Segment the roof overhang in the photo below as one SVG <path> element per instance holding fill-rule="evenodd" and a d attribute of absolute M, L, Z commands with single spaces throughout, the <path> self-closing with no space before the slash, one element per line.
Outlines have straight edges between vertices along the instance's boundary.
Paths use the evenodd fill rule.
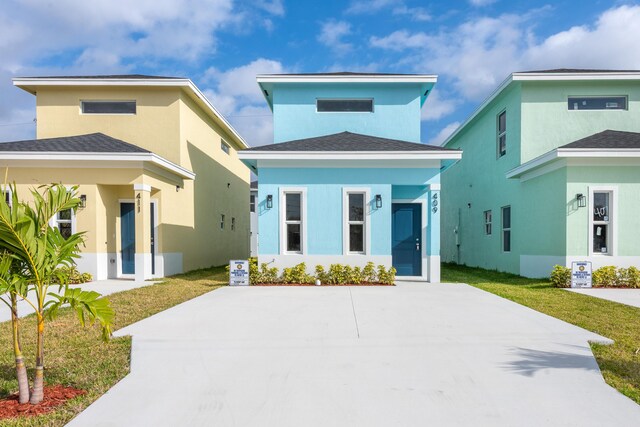
<path fill-rule="evenodd" d="M 578 165 L 626 165 L 624 164 L 633 165 L 640 164 L 640 149 L 578 149 L 558 148 L 551 151 L 529 161 L 511 170 L 506 173 L 506 178 L 526 180 L 552 171 L 564 166 Z"/>
<path fill-rule="evenodd" d="M 190 79 L 174 78 L 151 78 L 147 79 L 135 78 L 78 78 L 34 77 L 18 77 L 12 79 L 14 85 L 32 94 L 36 95 L 38 87 L 65 86 L 107 86 L 120 87 L 124 86 L 139 87 L 174 87 L 183 89 L 215 122 L 228 132 L 232 139 L 239 149 L 250 147 L 246 142 L 226 119 L 213 105 L 200 90 Z"/>
<path fill-rule="evenodd" d="M 449 137 L 442 142 L 441 146 L 445 147 L 463 129 L 471 122 L 496 98 L 509 86 L 514 82 L 549 81 L 586 81 L 619 80 L 640 80 L 640 72 L 636 71 L 620 71 L 618 72 L 581 72 L 549 73 L 539 72 L 530 73 L 518 72 L 510 74 L 473 112 Z"/>
<path fill-rule="evenodd" d="M 356 164 L 362 167 L 433 167 L 440 164 L 444 161 L 456 161 L 462 158 L 462 152 L 457 150 L 419 151 L 309 151 L 302 152 L 294 151 L 266 151 L 249 150 L 238 152 L 238 157 L 256 173 L 260 166 L 283 167 L 297 167 L 303 164 L 322 166 L 345 167 L 351 167 Z"/>
<path fill-rule="evenodd" d="M 81 167 L 86 168 L 97 167 L 110 168 L 135 167 L 157 169 L 167 172 L 175 178 L 187 180 L 194 180 L 196 174 L 153 153 L 96 153 L 74 152 L 0 152 L 0 166 L 19 167 Z"/>
<path fill-rule="evenodd" d="M 421 105 L 424 103 L 434 85 L 437 81 L 437 75 L 429 74 L 422 74 L 408 75 L 404 74 L 364 75 L 341 75 L 310 74 L 306 75 L 257 75 L 256 79 L 260 87 L 262 93 L 271 109 L 273 109 L 273 86 L 276 84 L 287 83 L 285 84 L 297 83 L 301 84 L 332 83 L 340 84 L 347 83 L 353 84 L 372 83 L 376 84 L 385 83 L 400 83 L 417 84 L 421 85 Z"/>

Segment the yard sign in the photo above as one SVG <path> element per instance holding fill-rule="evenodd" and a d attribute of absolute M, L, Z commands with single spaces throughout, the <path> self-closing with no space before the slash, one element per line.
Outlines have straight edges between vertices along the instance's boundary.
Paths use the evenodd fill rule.
<path fill-rule="evenodd" d="M 585 261 L 580 261 L 578 262 L 572 262 L 571 287 L 574 288 L 592 288 L 592 267 L 591 262 Z"/>
<path fill-rule="evenodd" d="M 229 285 L 249 285 L 249 264 L 247 260 L 230 260 L 229 279 Z"/>

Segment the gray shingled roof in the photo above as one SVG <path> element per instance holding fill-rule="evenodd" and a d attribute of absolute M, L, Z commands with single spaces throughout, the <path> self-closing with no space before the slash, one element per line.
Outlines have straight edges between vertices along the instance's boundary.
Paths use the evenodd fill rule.
<path fill-rule="evenodd" d="M 558 69 L 538 70 L 522 71 L 518 73 L 547 73 L 551 74 L 560 73 L 605 73 L 628 72 L 640 72 L 640 70 L 621 70 L 599 69 L 579 69 L 562 68 Z"/>
<path fill-rule="evenodd" d="M 609 130 L 605 130 L 605 131 L 591 135 L 560 147 L 562 149 L 640 149 L 640 133 L 632 132 Z"/>
<path fill-rule="evenodd" d="M 132 74 L 124 74 L 120 75 L 92 75 L 70 76 L 37 76 L 17 77 L 20 78 L 30 78 L 53 79 L 68 79 L 72 80 L 79 79 L 182 79 L 182 77 L 157 76 L 153 75 Z"/>
<path fill-rule="evenodd" d="M 382 73 L 360 72 L 351 72 L 343 71 L 341 72 L 315 73 L 294 73 L 272 74 L 266 74 L 273 76 L 395 76 L 402 75 L 409 76 L 417 74 L 395 73 Z"/>
<path fill-rule="evenodd" d="M 337 152 L 346 151 L 458 151 L 437 146 L 378 137 L 348 132 L 343 132 L 335 134 L 291 141 L 251 148 L 243 151 L 267 151 L 271 152 L 286 151 L 300 151 L 304 152 L 313 151 L 333 151 Z"/>
<path fill-rule="evenodd" d="M 0 143 L 0 152 L 72 152 L 95 153 L 149 153 L 151 152 L 132 144 L 111 137 L 101 133 L 93 133 L 91 134 L 63 137 L 41 139 L 17 141 Z"/>

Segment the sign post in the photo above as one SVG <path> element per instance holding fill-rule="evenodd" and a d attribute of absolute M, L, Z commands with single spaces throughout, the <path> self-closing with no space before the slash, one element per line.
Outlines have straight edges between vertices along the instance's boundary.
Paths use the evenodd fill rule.
<path fill-rule="evenodd" d="M 250 284 L 249 279 L 249 264 L 247 260 L 230 260 L 229 279 L 229 285 L 234 286 L 247 286 Z"/>
<path fill-rule="evenodd" d="M 572 261 L 571 278 L 571 288 L 592 288 L 592 266 L 591 262 L 585 261 Z"/>

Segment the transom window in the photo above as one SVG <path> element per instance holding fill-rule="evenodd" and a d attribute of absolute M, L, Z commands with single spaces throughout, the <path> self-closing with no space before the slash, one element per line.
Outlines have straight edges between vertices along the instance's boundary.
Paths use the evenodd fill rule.
<path fill-rule="evenodd" d="M 492 210 L 490 210 L 484 211 L 485 235 L 491 235 L 492 233 Z"/>
<path fill-rule="evenodd" d="M 62 236 L 67 240 L 73 233 L 73 224 L 74 214 L 71 209 L 67 209 L 58 212 L 55 218 L 54 222 L 55 222 L 54 226 L 59 229 Z"/>
<path fill-rule="evenodd" d="M 613 195 L 611 191 L 595 191 L 592 193 L 593 209 L 591 220 L 592 234 L 592 250 L 593 254 L 603 254 L 607 255 L 611 254 L 612 244 L 611 245 L 612 236 L 611 229 L 612 225 L 611 208 Z"/>
<path fill-rule="evenodd" d="M 285 211 L 284 215 L 285 229 L 285 244 L 286 252 L 302 253 L 302 193 L 298 192 L 284 192 L 285 202 Z"/>
<path fill-rule="evenodd" d="M 365 251 L 365 197 L 365 193 L 359 192 L 351 192 L 347 194 L 348 208 L 347 222 L 348 232 L 348 251 L 351 253 L 364 253 Z"/>
<path fill-rule="evenodd" d="M 230 154 L 230 147 L 223 139 L 221 142 L 221 150 L 227 154 Z"/>
<path fill-rule="evenodd" d="M 501 208 L 502 224 L 502 248 L 503 252 L 511 252 L 511 206 L 506 206 Z"/>
<path fill-rule="evenodd" d="M 587 97 L 568 97 L 568 110 L 627 110 L 627 96 L 589 96 Z"/>
<path fill-rule="evenodd" d="M 83 114 L 136 114 L 136 101 L 81 101 L 81 110 Z"/>
<path fill-rule="evenodd" d="M 506 137 L 507 139 L 506 130 L 506 111 L 503 111 L 498 115 L 497 120 L 497 157 L 503 157 L 506 153 Z"/>
<path fill-rule="evenodd" d="M 373 99 L 317 99 L 316 102 L 317 112 L 373 112 Z"/>

